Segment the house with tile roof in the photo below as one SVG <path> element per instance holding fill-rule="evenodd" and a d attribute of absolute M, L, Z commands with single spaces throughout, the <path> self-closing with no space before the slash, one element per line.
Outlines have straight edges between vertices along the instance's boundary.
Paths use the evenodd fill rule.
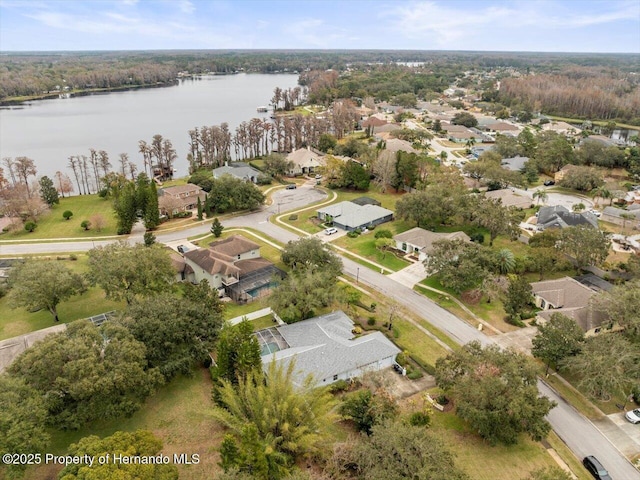
<path fill-rule="evenodd" d="M 559 279 L 531 283 L 532 291 L 536 306 L 542 309 L 537 315 L 537 319 L 542 323 L 548 322 L 554 313 L 559 313 L 571 318 L 580 326 L 587 336 L 591 336 L 606 330 L 615 330 L 620 329 L 609 321 L 604 313 L 598 311 L 591 307 L 590 300 L 598 292 L 570 277 L 564 277 Z"/>
<path fill-rule="evenodd" d="M 317 169 L 325 165 L 325 159 L 323 153 L 309 147 L 298 149 L 288 154 L 286 160 L 292 162 L 292 166 L 289 172 L 289 175 L 305 175 L 315 173 Z"/>
<path fill-rule="evenodd" d="M 307 376 L 312 375 L 316 385 L 325 386 L 340 380 L 347 380 L 390 367 L 395 363 L 396 355 L 402 351 L 379 331 L 355 335 L 354 323 L 343 311 L 335 311 L 324 315 L 291 324 L 275 327 L 255 333 L 261 347 L 263 367 L 266 371 L 270 362 L 275 361 L 285 368 L 295 360 L 295 383 L 301 385 Z"/>
<path fill-rule="evenodd" d="M 217 289 L 223 295 L 228 297 L 237 302 L 246 303 L 265 295 L 275 286 L 274 277 L 284 277 L 284 272 L 275 267 L 272 262 L 261 257 L 259 251 L 259 245 L 240 235 L 235 235 L 225 239 L 213 242 L 206 248 L 198 248 L 184 252 L 184 279 L 193 283 L 197 284 L 206 279 L 210 286 Z"/>
<path fill-rule="evenodd" d="M 396 235 L 392 238 L 396 243 L 396 249 L 400 250 L 408 254 L 412 254 L 418 257 L 418 260 L 422 262 L 427 259 L 433 249 L 433 244 L 440 240 L 453 240 L 458 239 L 467 242 L 471 241 L 470 237 L 462 231 L 447 233 L 436 233 L 419 227 L 415 227 L 405 232 Z"/>
<path fill-rule="evenodd" d="M 158 192 L 158 203 L 161 214 L 171 217 L 181 212 L 190 211 L 197 209 L 198 197 L 202 203 L 206 198 L 206 193 L 198 185 L 187 183 L 189 184 L 162 188 Z"/>

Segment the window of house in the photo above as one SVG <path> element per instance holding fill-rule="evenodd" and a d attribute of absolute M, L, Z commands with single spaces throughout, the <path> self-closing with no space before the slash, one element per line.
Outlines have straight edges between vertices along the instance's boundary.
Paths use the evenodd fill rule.
<path fill-rule="evenodd" d="M 543 309 L 547 308 L 546 307 L 546 301 L 543 299 L 541 299 L 540 306 Z"/>
<path fill-rule="evenodd" d="M 240 259 L 241 257 L 240 253 L 238 256 L 237 254 L 237 258 Z"/>
<path fill-rule="evenodd" d="M 405 251 L 407 250 L 407 245 L 408 244 L 404 243 L 402 245 L 402 250 Z"/>
<path fill-rule="evenodd" d="M 338 380 L 338 376 L 337 374 L 333 376 L 333 380 L 336 381 Z"/>

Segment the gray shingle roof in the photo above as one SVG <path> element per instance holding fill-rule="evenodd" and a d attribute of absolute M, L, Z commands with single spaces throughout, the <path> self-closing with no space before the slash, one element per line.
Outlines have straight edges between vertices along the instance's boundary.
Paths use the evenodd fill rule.
<path fill-rule="evenodd" d="M 215 178 L 219 178 L 224 175 L 228 174 L 240 179 L 245 180 L 250 180 L 255 179 L 263 173 L 254 168 L 245 164 L 241 166 L 224 166 L 217 168 L 213 170 L 213 174 Z"/>
<path fill-rule="evenodd" d="M 573 278 L 568 277 L 564 277 L 559 279 L 531 283 L 533 294 L 542 298 L 548 303 L 552 304 L 556 308 L 568 308 L 583 307 L 587 306 L 590 298 L 595 295 L 595 291 L 585 286 Z"/>
<path fill-rule="evenodd" d="M 591 227 L 598 228 L 597 218 L 589 212 L 574 213 L 569 211 L 565 206 L 548 206 L 546 207 L 542 207 L 539 211 L 537 224 L 544 228 L 565 228 L 571 226 L 587 225 Z"/>
<path fill-rule="evenodd" d="M 382 218 L 393 215 L 393 211 L 374 205 L 369 204 L 361 206 L 349 201 L 345 201 L 330 205 L 317 210 L 321 213 L 332 216 L 339 224 L 349 228 L 355 228 L 372 223 Z"/>
<path fill-rule="evenodd" d="M 446 239 L 449 240 L 459 239 L 469 243 L 471 238 L 462 231 L 447 233 L 438 233 L 423 229 L 419 227 L 415 227 L 405 232 L 395 235 L 393 239 L 401 242 L 405 242 L 420 248 L 420 250 L 426 253 L 429 253 L 433 247 L 433 243 L 437 241 Z"/>
<path fill-rule="evenodd" d="M 264 366 L 274 359 L 287 366 L 295 357 L 298 383 L 309 374 L 313 374 L 315 381 L 321 383 L 324 378 L 330 383 L 335 375 L 339 375 L 396 355 L 401 351 L 380 332 L 369 333 L 356 338 L 352 332 L 354 325 L 351 319 L 342 311 L 338 311 L 293 324 L 276 327 L 290 348 L 289 348 L 262 357 Z"/>

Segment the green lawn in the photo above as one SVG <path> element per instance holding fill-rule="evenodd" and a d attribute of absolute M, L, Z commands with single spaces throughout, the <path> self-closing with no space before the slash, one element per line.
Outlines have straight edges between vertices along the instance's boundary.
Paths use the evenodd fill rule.
<path fill-rule="evenodd" d="M 376 248 L 374 235 L 376 230 L 373 231 L 359 236 L 355 238 L 351 238 L 344 236 L 332 243 L 364 257 L 388 268 L 393 271 L 397 271 L 411 264 L 409 261 L 399 258 L 391 252 L 383 252 Z M 387 228 L 393 231 L 396 230 L 390 225 L 397 222 L 391 222 L 391 223 L 378 226 L 377 230 Z"/>
<path fill-rule="evenodd" d="M 116 235 L 116 221 L 111 202 L 94 195 L 80 195 L 61 199 L 59 204 L 53 206 L 51 210 L 41 216 L 37 223 L 37 227 L 34 232 L 28 233 L 22 228 L 16 231 L 0 235 L 0 240 L 27 240 L 62 238 L 80 238 Z M 95 215 L 100 215 L 104 220 L 104 227 L 98 232 L 93 226 L 86 232 L 80 225 L 82 221 L 91 219 Z M 68 210 L 74 213 L 70 220 L 65 220 L 61 215 Z"/>
<path fill-rule="evenodd" d="M 250 303 L 240 305 L 232 302 L 225 303 L 224 318 L 228 320 L 234 318 L 245 315 L 252 312 L 268 307 L 267 298 L 259 298 L 254 301 Z"/>
<path fill-rule="evenodd" d="M 466 422 L 457 417 L 453 412 L 441 412 L 435 411 L 432 415 L 432 430 L 441 435 L 443 439 L 456 456 L 456 465 L 468 473 L 473 480 L 519 479 L 526 478 L 531 472 L 538 469 L 557 465 L 540 442 L 535 442 L 521 434 L 518 444 L 509 446 L 500 445 L 492 446 L 475 434 Z M 579 470 L 575 473 L 582 474 Z"/>
<path fill-rule="evenodd" d="M 55 325 L 52 315 L 46 310 L 42 310 L 32 313 L 23 308 L 11 309 L 9 298 L 6 296 L 0 299 L 0 340 L 14 337 Z M 59 318 L 61 323 L 66 323 L 110 311 L 124 309 L 125 303 L 106 299 L 103 290 L 97 287 L 90 287 L 84 294 L 75 296 L 60 303 L 58 307 Z M 77 261 L 59 260 L 64 261 L 66 266 L 79 273 L 85 273 L 87 266 L 87 256 L 79 255 Z"/>
<path fill-rule="evenodd" d="M 270 314 L 250 321 L 255 331 L 261 330 L 275 326 L 276 324 L 274 321 L 273 315 Z"/>
<path fill-rule="evenodd" d="M 196 480 L 212 478 L 220 469 L 217 463 L 219 459 L 217 449 L 222 438 L 221 427 L 211 417 L 209 412 L 213 405 L 211 398 L 211 381 L 207 369 L 196 369 L 193 376 L 179 376 L 163 387 L 145 403 L 143 407 L 131 417 L 108 421 L 100 421 L 80 430 L 64 432 L 52 431 L 52 442 L 47 451 L 54 454 L 65 454 L 69 445 L 88 435 L 108 436 L 117 431 L 133 431 L 139 429 L 150 430 L 163 441 L 164 447 L 162 453 L 171 456 L 175 453 L 200 454 L 200 461 L 198 465 L 178 465 L 180 479 Z M 27 470 L 24 478 L 39 480 L 54 478 L 59 469 L 52 465 Z"/>

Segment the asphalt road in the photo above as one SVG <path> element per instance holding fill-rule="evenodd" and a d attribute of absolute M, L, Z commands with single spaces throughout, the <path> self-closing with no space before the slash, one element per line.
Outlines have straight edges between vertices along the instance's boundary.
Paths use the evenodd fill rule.
<path fill-rule="evenodd" d="M 631 480 L 640 479 L 640 474 L 594 425 L 550 390 L 543 382 L 539 382 L 539 388 L 542 394 L 555 401 L 559 405 L 549 413 L 548 419 L 554 430 L 579 458 L 589 455 L 595 455 L 607 469 L 614 480 Z M 425 297 L 383 275 L 342 256 L 345 274 L 393 299 L 444 332 L 458 343 L 462 345 L 476 339 L 485 345 L 493 343 L 493 340 Z M 283 243 L 297 239 L 297 235 L 268 221 L 268 217 L 281 212 L 293 210 L 326 198 L 325 194 L 308 184 L 295 190 L 278 190 L 272 194 L 273 204 L 260 211 L 232 218 L 223 222 L 224 227 L 251 227 Z M 36 244 L 0 244 L 0 254 L 51 253 L 88 250 L 96 246 L 106 244 L 110 241 L 81 241 L 71 242 Z M 184 230 L 156 235 L 159 242 L 175 241 L 207 232 L 210 226 L 206 224 Z"/>

